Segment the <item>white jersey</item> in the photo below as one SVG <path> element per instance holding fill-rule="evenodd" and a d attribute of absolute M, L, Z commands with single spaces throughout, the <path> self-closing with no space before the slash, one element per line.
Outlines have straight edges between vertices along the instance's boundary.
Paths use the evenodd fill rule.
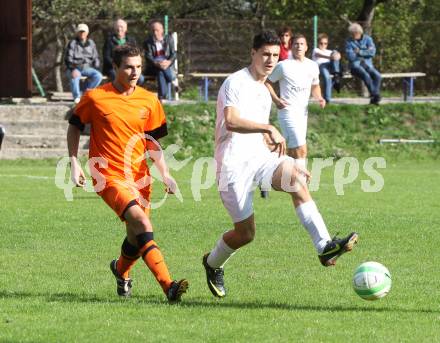
<path fill-rule="evenodd" d="M 312 53 L 312 60 L 319 64 L 320 65 L 324 63 L 330 62 L 330 57 L 332 55 L 333 51 L 328 49 L 324 49 L 314 48 L 313 52 Z M 329 57 L 329 58 L 319 57 L 318 58 L 317 54 Z"/>
<path fill-rule="evenodd" d="M 307 113 L 307 109 L 311 91 L 311 85 L 319 85 L 319 68 L 317 63 L 305 57 L 302 62 L 296 59 L 288 60 L 284 60 L 278 63 L 271 74 L 268 78 L 271 82 L 280 82 L 280 96 L 290 104 L 284 109 L 279 111 L 279 115 L 291 113 Z"/>
<path fill-rule="evenodd" d="M 256 81 L 250 73 L 247 67 L 234 73 L 227 78 L 222 85 L 219 91 L 217 102 L 217 111 L 215 138 L 215 157 L 217 164 L 217 176 L 226 177 L 227 182 L 233 182 L 235 178 L 248 168 L 253 168 L 256 162 L 265 156 L 270 155 L 270 151 L 265 144 L 261 133 L 240 133 L 228 131 L 225 125 L 224 111 L 225 107 L 233 107 L 237 109 L 240 117 L 254 122 L 268 124 L 271 107 L 271 97 L 269 92 L 263 83 Z"/>

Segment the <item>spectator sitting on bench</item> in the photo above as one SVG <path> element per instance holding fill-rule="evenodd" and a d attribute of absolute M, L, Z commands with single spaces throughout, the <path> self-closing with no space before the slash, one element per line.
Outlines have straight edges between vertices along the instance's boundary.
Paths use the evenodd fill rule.
<path fill-rule="evenodd" d="M 81 93 L 80 82 L 82 75 L 87 78 L 83 88 L 86 90 L 96 88 L 101 83 L 102 75 L 99 71 L 100 63 L 96 46 L 93 40 L 88 38 L 89 30 L 88 26 L 83 23 L 78 25 L 76 32 L 77 34 L 76 38 L 70 41 L 68 44 L 65 56 L 65 62 L 67 69 L 67 76 L 70 81 L 70 84 L 75 104 L 80 101 Z"/>
<path fill-rule="evenodd" d="M 164 34 L 164 28 L 161 22 L 155 19 L 150 25 L 151 33 L 144 43 L 145 57 L 147 66 L 145 72 L 146 75 L 152 75 L 156 77 L 158 86 L 158 96 L 160 100 L 167 98 L 168 92 L 168 84 L 173 82 L 176 78 L 173 68 L 173 64 L 176 58 L 176 53 L 172 36 Z"/>
<path fill-rule="evenodd" d="M 127 34 L 127 22 L 122 19 L 117 19 L 114 23 L 113 28 L 113 32 L 109 34 L 104 44 L 103 51 L 103 74 L 109 77 L 112 82 L 115 78 L 115 71 L 112 64 L 113 60 L 113 51 L 115 47 L 126 44 L 137 45 L 135 38 Z M 138 84 L 141 85 L 144 83 L 144 78 L 142 74 L 141 74 L 138 80 Z"/>
<path fill-rule="evenodd" d="M 350 64 L 350 68 L 352 75 L 361 78 L 365 84 L 370 94 L 370 103 L 378 105 L 381 99 L 380 95 L 381 75 L 374 67 L 372 60 L 376 52 L 376 48 L 372 38 L 364 33 L 362 27 L 356 23 L 350 25 L 348 30 L 351 36 L 346 42 L 346 54 Z"/>
<path fill-rule="evenodd" d="M 322 74 L 324 85 L 324 98 L 328 104 L 331 101 L 332 91 L 333 86 L 338 93 L 341 87 L 341 81 L 342 75 L 340 63 L 341 56 L 339 52 L 335 50 L 328 49 L 328 36 L 325 32 L 318 35 L 318 47 L 314 48 L 312 55 L 312 60 L 318 63 L 321 76 Z"/>
<path fill-rule="evenodd" d="M 292 41 L 293 33 L 291 28 L 287 26 L 284 26 L 279 30 L 278 35 L 280 39 L 281 43 L 280 48 L 279 61 L 285 60 L 288 59 L 293 59 L 292 52 Z"/>

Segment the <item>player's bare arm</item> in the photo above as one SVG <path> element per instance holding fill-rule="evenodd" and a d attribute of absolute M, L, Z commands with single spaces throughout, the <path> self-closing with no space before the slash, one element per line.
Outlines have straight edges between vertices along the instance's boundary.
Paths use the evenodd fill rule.
<path fill-rule="evenodd" d="M 282 109 L 288 106 L 289 104 L 286 100 L 278 96 L 273 87 L 273 83 L 271 81 L 267 80 L 266 79 L 265 85 L 269 91 L 272 98 L 273 103 L 274 102 L 278 109 Z"/>
<path fill-rule="evenodd" d="M 318 101 L 321 108 L 325 108 L 326 104 L 326 102 L 324 98 L 322 96 L 321 89 L 319 84 L 315 85 L 312 85 L 311 88 L 311 93 L 314 98 Z"/>
<path fill-rule="evenodd" d="M 263 124 L 255 122 L 246 119 L 240 118 L 238 110 L 234 107 L 229 106 L 224 108 L 224 113 L 226 129 L 229 131 L 241 133 L 258 133 L 267 134 L 270 139 L 270 143 L 275 146 L 275 150 L 279 151 L 279 155 L 284 155 L 286 150 L 286 143 L 284 138 L 281 134 L 273 125 L 267 124 Z"/>
<path fill-rule="evenodd" d="M 170 194 L 175 194 L 177 190 L 177 184 L 173 177 L 169 174 L 169 169 L 166 163 L 162 149 L 158 141 L 146 140 L 146 147 L 150 158 L 158 170 L 166 187 L 166 192 Z"/>
<path fill-rule="evenodd" d="M 78 148 L 79 147 L 80 131 L 76 126 L 69 124 L 67 132 L 67 142 L 68 150 L 71 166 L 71 179 L 75 186 L 79 187 L 83 187 L 85 184 L 85 175 L 80 165 L 77 160 Z"/>

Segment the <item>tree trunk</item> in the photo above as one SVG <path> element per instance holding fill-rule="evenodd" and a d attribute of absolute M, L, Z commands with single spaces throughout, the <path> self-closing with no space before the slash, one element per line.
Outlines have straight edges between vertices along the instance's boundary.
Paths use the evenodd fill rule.
<path fill-rule="evenodd" d="M 260 30 L 263 31 L 266 29 L 266 16 L 264 13 L 260 18 L 259 24 L 260 26 Z"/>
<path fill-rule="evenodd" d="M 362 26 L 366 34 L 371 35 L 372 29 L 372 19 L 373 21 L 375 7 L 380 3 L 382 3 L 387 1 L 389 0 L 364 0 L 363 6 L 361 11 L 358 16 L 357 20 Z"/>
<path fill-rule="evenodd" d="M 64 46 L 64 42 L 61 36 L 62 34 L 57 24 L 55 25 L 56 39 L 56 52 L 55 61 L 54 74 L 56 87 L 56 91 L 59 92 L 64 92 L 63 88 L 61 72 L 61 67 L 62 63 Z"/>
<path fill-rule="evenodd" d="M 256 6 L 254 10 L 254 16 L 259 19 L 258 20 L 259 29 L 260 31 L 264 31 L 266 28 L 266 23 L 265 6 L 265 2 L 263 1 L 257 1 Z"/>

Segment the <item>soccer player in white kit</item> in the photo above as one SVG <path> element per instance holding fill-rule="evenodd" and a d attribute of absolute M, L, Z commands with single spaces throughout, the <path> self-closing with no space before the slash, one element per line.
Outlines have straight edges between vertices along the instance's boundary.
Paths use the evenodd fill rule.
<path fill-rule="evenodd" d="M 325 108 L 326 102 L 322 96 L 319 81 L 319 67 L 317 63 L 305 57 L 305 54 L 308 48 L 306 38 L 301 34 L 296 34 L 293 38 L 292 51 L 293 59 L 286 60 L 279 62 L 272 72 L 268 77 L 266 84 L 271 94 L 272 98 L 278 109 L 278 117 L 282 132 L 287 141 L 288 155 L 297 159 L 305 166 L 305 159 L 307 155 L 306 135 L 307 131 L 308 107 L 310 93 L 318 101 L 321 108 Z M 278 97 L 271 84 L 279 81 L 280 89 L 280 97 Z"/>
<path fill-rule="evenodd" d="M 258 185 L 265 185 L 290 194 L 299 219 L 310 235 L 321 263 L 325 266 L 334 265 L 338 257 L 352 249 L 358 238 L 354 232 L 342 239 L 335 238 L 331 239 L 323 219 L 309 193 L 306 180 L 310 175 L 305 169 L 297 164 L 293 158 L 285 155 L 285 140 L 277 129 L 269 123 L 271 96 L 264 83 L 278 61 L 280 41 L 276 34 L 269 30 L 255 36 L 251 53 L 251 65 L 236 72 L 229 76 L 222 85 L 218 95 L 215 143 L 215 156 L 217 164 L 217 179 L 220 196 L 224 205 L 233 221 L 234 228 L 226 232 L 220 237 L 212 251 L 203 257 L 203 264 L 205 268 L 208 286 L 214 296 L 223 297 L 227 294 L 224 285 L 224 264 L 238 249 L 254 239 L 256 229 L 253 212 L 253 192 Z"/>

